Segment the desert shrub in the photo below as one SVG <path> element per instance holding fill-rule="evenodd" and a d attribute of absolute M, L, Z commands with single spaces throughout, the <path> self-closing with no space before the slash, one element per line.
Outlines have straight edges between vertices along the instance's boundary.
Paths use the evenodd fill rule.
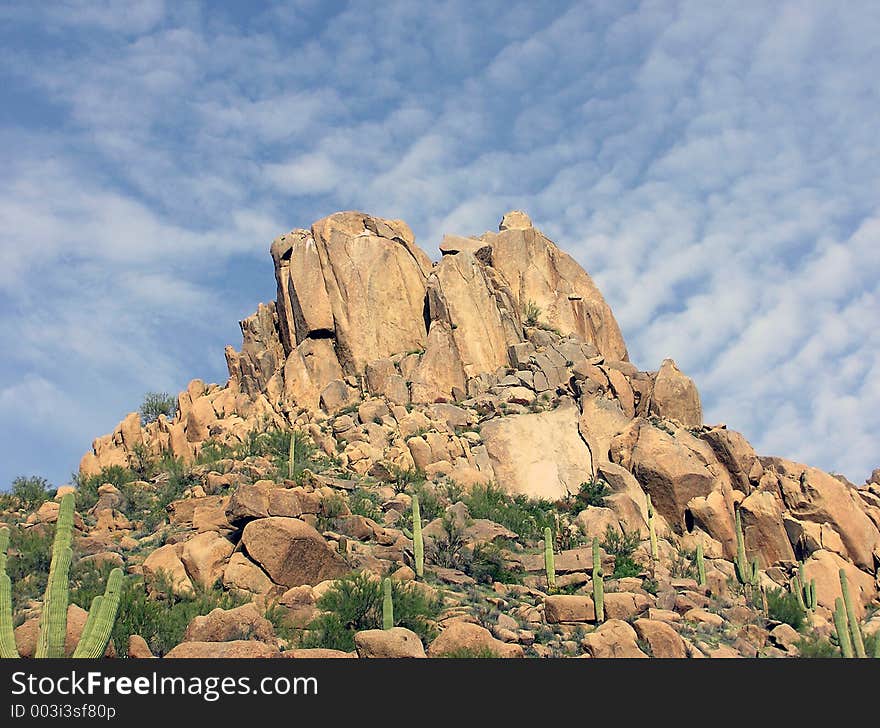
<path fill-rule="evenodd" d="M 804 637 L 795 643 L 797 649 L 800 657 L 808 659 L 837 658 L 841 656 L 839 648 L 828 639 L 817 635 L 813 635 L 808 637 Z"/>
<path fill-rule="evenodd" d="M 529 299 L 523 307 L 523 317 L 527 326 L 534 327 L 538 326 L 542 311 L 535 301 Z"/>
<path fill-rule="evenodd" d="M 117 652 L 126 656 L 129 637 L 134 634 L 142 635 L 155 655 L 162 656 L 182 641 L 186 628 L 195 617 L 207 614 L 215 608 L 230 609 L 244 604 L 247 600 L 218 588 L 207 589 L 197 586 L 194 596 L 188 597 L 175 596 L 168 580 L 159 579 L 157 583 L 157 598 L 148 594 L 142 578 L 131 576 L 124 580 L 117 617 L 113 628 L 112 635 Z"/>
<path fill-rule="evenodd" d="M 642 566 L 632 557 L 639 544 L 639 534 L 635 532 L 628 532 L 624 529 L 619 531 L 609 525 L 606 530 L 605 538 L 601 545 L 605 551 L 614 557 L 615 563 L 613 577 L 618 578 L 637 576 L 642 572 Z"/>
<path fill-rule="evenodd" d="M 311 438 L 305 433 L 273 427 L 258 427 L 249 431 L 241 445 L 232 449 L 232 456 L 239 459 L 255 456 L 268 458 L 280 473 L 287 477 L 289 470 L 289 461 L 291 436 L 294 440 L 294 466 L 293 479 L 299 481 L 305 468 L 317 473 L 328 468 L 334 461 L 318 450 Z"/>
<path fill-rule="evenodd" d="M 28 600 L 42 598 L 46 586 L 51 560 L 51 554 L 55 531 L 55 525 L 51 524 L 26 529 L 20 525 L 10 529 L 10 537 L 6 570 L 12 583 L 12 595 L 14 612 L 25 606 Z"/>
<path fill-rule="evenodd" d="M 698 570 L 696 564 L 696 551 L 678 551 L 672 561 L 670 568 L 671 575 L 676 578 L 698 578 Z"/>
<path fill-rule="evenodd" d="M 474 548 L 470 566 L 467 573 L 479 583 L 492 584 L 496 582 L 507 584 L 523 584 L 524 572 L 521 568 L 509 566 L 502 549 L 497 544 L 480 544 Z"/>
<path fill-rule="evenodd" d="M 609 495 L 610 491 L 607 483 L 603 480 L 599 479 L 581 483 L 578 493 L 571 496 L 561 504 L 567 511 L 577 513 L 591 506 L 600 507 L 605 507 L 605 498 Z"/>
<path fill-rule="evenodd" d="M 382 499 L 378 494 L 365 488 L 357 487 L 349 494 L 348 505 L 352 514 L 359 515 L 381 522 L 382 516 L 382 511 L 380 507 Z"/>
<path fill-rule="evenodd" d="M 70 602 L 88 610 L 94 597 L 103 595 L 109 575 L 114 565 L 107 563 L 98 566 L 94 562 L 78 560 L 72 565 L 69 574 L 70 585 L 69 598 Z"/>
<path fill-rule="evenodd" d="M 77 488 L 76 497 L 76 507 L 78 511 L 84 512 L 92 508 L 98 500 L 98 488 L 102 485 L 108 483 L 123 491 L 125 485 L 137 479 L 136 475 L 130 469 L 115 465 L 102 469 L 98 474 L 88 477 L 84 477 L 77 473 L 72 478 Z"/>
<path fill-rule="evenodd" d="M 485 485 L 475 485 L 463 499 L 472 517 L 489 519 L 504 526 L 525 539 L 537 540 L 543 537 L 544 527 L 556 528 L 553 505 L 548 501 L 529 499 L 522 495 L 509 496 L 499 486 L 490 483 Z"/>
<path fill-rule="evenodd" d="M 402 493 L 411 487 L 416 487 L 420 486 L 426 482 L 426 475 L 423 470 L 416 468 L 404 468 L 397 465 L 392 465 L 389 470 L 389 483 L 393 488 L 396 493 Z"/>
<path fill-rule="evenodd" d="M 323 613 L 311 622 L 302 643 L 303 647 L 318 647 L 351 651 L 355 650 L 354 635 L 357 631 L 381 628 L 383 591 L 381 581 L 370 577 L 364 572 L 356 572 L 337 581 L 317 602 L 317 606 Z M 421 588 L 392 579 L 392 597 L 394 604 L 395 625 L 407 628 L 418 634 L 423 641 L 430 641 L 437 634 L 432 622 L 439 614 L 441 602 L 429 599 Z"/>
<path fill-rule="evenodd" d="M 145 425 L 158 419 L 161 414 L 172 420 L 177 410 L 177 398 L 165 392 L 149 392 L 145 394 L 139 411 L 142 425 Z"/>
<path fill-rule="evenodd" d="M 53 497 L 52 488 L 48 481 L 44 478 L 36 476 L 18 476 L 12 481 L 11 488 L 11 494 L 17 503 L 19 507 L 28 510 L 35 510 L 46 501 Z"/>
<path fill-rule="evenodd" d="M 801 629 L 805 622 L 805 613 L 801 608 L 796 596 L 787 590 L 779 588 L 771 588 L 766 591 L 767 613 L 770 618 L 788 624 L 797 630 Z"/>
<path fill-rule="evenodd" d="M 225 443 L 210 439 L 203 443 L 196 460 L 197 464 L 212 464 L 221 460 L 233 458 L 235 455 L 235 448 Z"/>
<path fill-rule="evenodd" d="M 442 658 L 451 659 L 493 659 L 498 657 L 489 647 L 482 646 L 473 648 L 461 647 L 449 651 L 439 656 Z"/>
<path fill-rule="evenodd" d="M 440 536 L 430 540 L 426 546 L 426 557 L 429 562 L 441 567 L 457 569 L 467 572 L 471 561 L 471 555 L 467 549 L 464 537 L 464 530 L 456 522 L 455 517 L 447 512 L 443 517 L 441 521 L 443 532 Z"/>

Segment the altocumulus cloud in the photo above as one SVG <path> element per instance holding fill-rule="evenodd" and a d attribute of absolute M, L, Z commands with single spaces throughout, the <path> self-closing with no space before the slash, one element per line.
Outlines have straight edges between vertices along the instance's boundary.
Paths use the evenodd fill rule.
<path fill-rule="evenodd" d="M 635 362 L 648 370 L 670 355 L 699 382 L 708 421 L 723 421 L 745 433 L 762 453 L 788 456 L 861 480 L 880 462 L 874 415 L 880 406 L 880 204 L 880 147 L 871 121 L 880 115 L 880 94 L 871 70 L 880 67 L 880 6 L 872 2 L 618 2 L 258 3 L 70 2 L 5 4 L 0 11 L 0 138 L 6 157 L 0 189 L 0 330 L 7 347 L 0 362 L 0 484 L 23 472 L 65 481 L 94 436 L 107 431 L 151 389 L 180 390 L 192 376 L 224 381 L 223 344 L 240 342 L 236 322 L 275 294 L 266 246 L 275 235 L 342 208 L 407 219 L 429 253 L 444 232 L 475 233 L 494 228 L 505 210 L 520 207 L 594 275 L 619 318 Z"/>

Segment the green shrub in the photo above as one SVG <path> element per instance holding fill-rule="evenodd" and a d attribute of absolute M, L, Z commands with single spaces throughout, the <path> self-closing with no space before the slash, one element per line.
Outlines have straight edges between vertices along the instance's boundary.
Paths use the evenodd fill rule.
<path fill-rule="evenodd" d="M 510 567 L 502 549 L 498 545 L 494 544 L 479 544 L 474 548 L 470 566 L 467 573 L 479 583 L 491 585 L 496 582 L 507 584 L 523 584 L 524 572 L 521 567 Z"/>
<path fill-rule="evenodd" d="M 141 424 L 145 425 L 158 419 L 160 415 L 164 415 L 169 419 L 173 418 L 177 409 L 177 399 L 173 396 L 165 392 L 148 392 L 145 395 L 139 411 L 141 416 Z"/>
<path fill-rule="evenodd" d="M 213 439 L 209 439 L 203 443 L 198 455 L 196 462 L 201 465 L 208 464 L 213 464 L 221 460 L 235 458 L 235 448 L 227 444 L 219 442 Z"/>
<path fill-rule="evenodd" d="M 378 494 L 365 488 L 357 487 L 349 494 L 348 505 L 352 514 L 366 517 L 378 522 L 382 520 L 382 511 L 380 507 L 382 499 Z"/>
<path fill-rule="evenodd" d="M 337 581 L 317 602 L 317 606 L 323 613 L 309 624 L 307 633 L 302 642 L 302 647 L 319 647 L 349 651 L 355 650 L 354 635 L 357 631 L 382 628 L 382 611 L 383 591 L 381 582 L 372 578 L 364 572 L 356 572 Z M 418 634 L 423 641 L 430 641 L 437 634 L 432 622 L 439 615 L 441 602 L 428 599 L 422 590 L 414 585 L 392 580 L 392 598 L 394 605 L 395 626 L 405 627 Z"/>
<path fill-rule="evenodd" d="M 599 479 L 581 483 L 578 493 L 571 497 L 561 504 L 567 511 L 577 513 L 591 506 L 600 507 L 605 507 L 605 498 L 609 495 L 610 491 L 608 484 L 603 480 Z"/>
<path fill-rule="evenodd" d="M 30 599 L 41 599 L 45 591 L 51 560 L 51 554 L 55 531 L 53 524 L 26 528 L 20 525 L 11 529 L 6 570 L 12 583 L 13 612 L 24 608 Z"/>
<path fill-rule="evenodd" d="M 640 542 L 638 532 L 628 532 L 623 528 L 620 532 L 609 525 L 606 530 L 605 539 L 601 545 L 606 552 L 614 557 L 615 563 L 613 574 L 613 578 L 621 578 L 637 576 L 642 572 L 642 565 L 632 557 Z"/>
<path fill-rule="evenodd" d="M 840 657 L 839 649 L 829 639 L 820 637 L 816 634 L 808 637 L 804 637 L 795 643 L 797 649 L 800 657 L 809 659 L 816 658 L 836 658 Z"/>
<path fill-rule="evenodd" d="M 11 488 L 11 494 L 17 502 L 19 507 L 30 511 L 35 510 L 43 503 L 51 498 L 53 494 L 51 486 L 45 478 L 34 476 L 18 476 L 12 481 Z"/>
<path fill-rule="evenodd" d="M 441 658 L 452 659 L 494 659 L 498 657 L 489 647 L 482 646 L 472 648 L 464 647 L 460 647 L 440 655 Z"/>
<path fill-rule="evenodd" d="M 186 628 L 195 617 L 207 614 L 215 608 L 230 609 L 244 604 L 247 600 L 218 588 L 208 589 L 197 587 L 194 597 L 174 596 L 168 580 L 158 580 L 158 598 L 149 596 L 141 577 L 130 576 L 124 581 L 117 618 L 113 629 L 112 636 L 117 652 L 126 657 L 129 637 L 136 633 L 145 639 L 154 655 L 162 656 L 182 641 Z"/>
<path fill-rule="evenodd" d="M 779 588 L 771 588 L 766 591 L 767 613 L 769 618 L 788 624 L 797 630 L 801 629 L 805 622 L 805 614 L 800 606 L 796 595 L 787 590 Z"/>
<path fill-rule="evenodd" d="M 82 513 L 92 508 L 98 500 L 98 488 L 102 485 L 108 483 L 113 485 L 122 491 L 125 485 L 137 479 L 136 475 L 130 469 L 115 465 L 102 469 L 98 474 L 88 477 L 83 477 L 79 474 L 75 474 L 72 479 L 77 488 L 76 498 L 77 510 Z"/>
<path fill-rule="evenodd" d="M 426 475 L 423 470 L 416 468 L 403 468 L 396 465 L 392 465 L 389 470 L 390 478 L 388 482 L 393 488 L 396 493 L 404 493 L 410 486 L 415 487 L 420 486 L 426 482 Z"/>
<path fill-rule="evenodd" d="M 482 518 L 491 520 L 504 526 L 525 539 L 537 540 L 543 537 L 544 527 L 556 528 L 553 503 L 542 500 L 532 500 L 522 495 L 509 496 L 498 486 L 492 483 L 484 485 L 475 485 L 470 492 L 463 500 L 473 518 Z"/>
<path fill-rule="evenodd" d="M 538 326 L 542 312 L 542 311 L 535 301 L 529 299 L 525 304 L 523 308 L 523 315 L 526 326 L 534 327 Z"/>

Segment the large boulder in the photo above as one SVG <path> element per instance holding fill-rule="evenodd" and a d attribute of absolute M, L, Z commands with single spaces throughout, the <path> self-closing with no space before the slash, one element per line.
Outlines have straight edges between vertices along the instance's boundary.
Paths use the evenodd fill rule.
<path fill-rule="evenodd" d="M 192 596 L 195 592 L 192 582 L 180 557 L 182 549 L 182 544 L 165 544 L 151 553 L 143 562 L 142 567 L 146 585 L 152 591 L 160 590 L 168 586 L 174 594 L 180 596 Z"/>
<path fill-rule="evenodd" d="M 783 500 L 789 512 L 799 520 L 829 525 L 837 531 L 852 561 L 861 568 L 874 571 L 874 551 L 880 544 L 880 534 L 877 527 L 865 512 L 863 503 L 856 490 L 823 471 L 780 458 L 762 458 L 766 478 L 767 471 L 776 478 Z"/>
<path fill-rule="evenodd" d="M 594 631 L 583 638 L 582 645 L 592 658 L 645 658 L 649 657 L 639 647 L 637 633 L 627 622 L 616 619 L 612 619 L 605 622 Z"/>
<path fill-rule="evenodd" d="M 654 385 L 649 409 L 650 413 L 679 422 L 683 427 L 694 428 L 702 425 L 702 411 L 700 397 L 694 382 L 682 373 L 672 359 L 665 359 L 657 374 Z"/>
<path fill-rule="evenodd" d="M 674 435 L 653 426 L 641 418 L 636 418 L 623 432 L 611 441 L 611 459 L 633 473 L 645 491 L 651 495 L 654 506 L 676 532 L 682 533 L 685 527 L 685 515 L 688 503 L 692 498 L 708 495 L 716 486 L 716 475 L 709 469 L 703 456 Z"/>
<path fill-rule="evenodd" d="M 426 654 L 419 636 L 410 630 L 402 627 L 395 627 L 386 630 L 380 629 L 359 631 L 355 635 L 355 642 L 359 658 L 425 658 Z"/>
<path fill-rule="evenodd" d="M 863 616 L 866 607 L 878 595 L 875 579 L 836 554 L 825 550 L 817 550 L 804 563 L 804 574 L 807 582 L 815 579 L 817 603 L 833 611 L 835 607 L 835 600 L 843 595 L 839 575 L 841 568 L 846 573 L 853 604 L 859 618 Z"/>
<path fill-rule="evenodd" d="M 639 639 L 647 643 L 650 648 L 652 657 L 659 658 L 685 659 L 688 655 L 687 648 L 682 637 L 666 622 L 658 620 L 641 618 L 634 621 L 633 626 Z"/>
<path fill-rule="evenodd" d="M 509 492 L 524 494 L 530 497 L 557 500 L 570 493 L 577 494 L 581 484 L 589 479 L 592 467 L 590 450 L 578 434 L 578 408 L 573 404 L 566 404 L 548 412 L 500 417 L 488 421 L 482 426 L 481 435 L 498 482 Z"/>
<path fill-rule="evenodd" d="M 226 610 L 217 607 L 206 615 L 195 617 L 188 626 L 184 635 L 184 641 L 207 642 L 225 642 L 239 640 L 255 640 L 275 645 L 276 641 L 272 624 L 264 617 L 252 602 L 242 606 Z"/>
<path fill-rule="evenodd" d="M 500 658 L 523 658 L 523 651 L 519 645 L 507 643 L 497 639 L 486 629 L 476 624 L 457 620 L 448 625 L 431 644 L 428 649 L 428 657 L 461 656 L 481 656 L 490 655 Z"/>
<path fill-rule="evenodd" d="M 345 562 L 341 557 L 312 526 L 299 519 L 280 517 L 269 517 L 248 522 L 243 531 L 241 541 L 248 556 L 264 570 L 275 584 L 290 587 L 305 584 L 315 585 L 322 581 L 338 578 L 349 570 Z"/>
<path fill-rule="evenodd" d="M 221 579 L 225 565 L 233 551 L 233 544 L 225 538 L 218 536 L 214 531 L 207 531 L 193 537 L 184 543 L 181 552 L 180 558 L 188 574 L 193 582 L 209 589 Z"/>
<path fill-rule="evenodd" d="M 592 598 L 582 595 L 560 595 L 549 595 L 544 599 L 545 619 L 550 624 L 573 622 L 595 622 L 595 607 Z"/>
<path fill-rule="evenodd" d="M 795 562 L 795 555 L 783 523 L 783 514 L 784 506 L 778 494 L 770 491 L 755 491 L 742 501 L 740 509 L 746 553 L 753 554 L 758 560 L 760 568 L 766 568 L 780 561 Z"/>

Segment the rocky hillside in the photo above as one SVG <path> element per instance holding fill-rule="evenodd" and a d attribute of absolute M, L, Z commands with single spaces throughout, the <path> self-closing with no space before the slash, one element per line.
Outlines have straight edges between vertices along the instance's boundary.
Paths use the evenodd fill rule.
<path fill-rule="evenodd" d="M 80 464 L 76 550 L 85 586 L 104 565 L 123 565 L 128 573 L 125 598 L 144 609 L 159 604 L 179 623 L 136 627 L 119 617 L 114 649 L 130 656 L 425 656 L 727 657 L 838 654 L 857 641 L 871 654 L 879 640 L 880 471 L 863 487 L 805 465 L 757 454 L 741 434 L 703 421 L 698 388 L 669 358 L 647 372 L 630 363 L 619 325 L 590 276 L 517 210 L 504 215 L 498 230 L 475 237 L 444 236 L 436 264 L 418 247 L 406 223 L 344 211 L 282 236 L 271 244 L 278 298 L 241 322 L 243 345 L 225 350 L 230 379 L 222 385 L 192 381 L 168 411 L 154 418 L 133 411 L 110 434 L 97 438 Z M 58 504 L 50 499 L 34 512 L 12 507 L 3 519 L 14 528 L 9 564 L 57 518 Z M 39 595 L 22 588 L 15 604 L 22 655 L 35 638 Z M 379 630 L 384 577 L 390 577 L 395 628 Z M 842 602 L 842 582 L 849 588 L 848 617 Z"/>

